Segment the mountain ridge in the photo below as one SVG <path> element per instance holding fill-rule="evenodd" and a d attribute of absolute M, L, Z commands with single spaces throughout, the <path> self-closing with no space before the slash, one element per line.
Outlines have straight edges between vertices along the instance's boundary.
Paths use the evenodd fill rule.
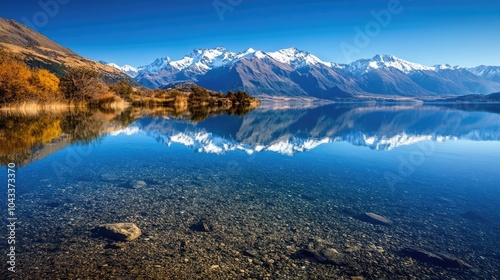
<path fill-rule="evenodd" d="M 445 64 L 429 66 L 404 60 L 393 55 L 378 54 L 369 59 L 361 59 L 348 64 L 340 64 L 333 62 L 327 62 L 308 52 L 293 47 L 271 52 L 262 51 L 251 48 L 238 53 L 230 51 L 223 47 L 218 47 L 211 49 L 196 49 L 179 60 L 172 60 L 169 56 L 157 59 L 151 64 L 134 69 L 133 76 L 138 83 L 155 88 L 162 88 L 176 82 L 191 81 L 211 89 L 224 91 L 236 88 L 244 90 L 255 95 L 302 96 L 329 99 L 356 98 L 362 95 L 371 95 L 413 97 L 426 97 L 455 96 L 475 94 L 488 94 L 492 92 L 500 91 L 500 67 L 492 66 L 481 66 L 470 68 Z"/>
<path fill-rule="evenodd" d="M 217 91 L 242 90 L 256 96 L 300 97 L 336 100 L 411 98 L 419 99 L 430 98 L 441 98 L 465 95 L 486 94 L 500 91 L 500 66 L 481 66 L 469 68 L 457 66 L 441 65 L 429 66 L 407 61 L 392 55 L 376 55 L 370 59 L 361 59 L 349 64 L 341 64 L 324 61 L 312 54 L 293 47 L 272 52 L 263 51 L 250 48 L 238 53 L 230 51 L 223 47 L 195 49 L 189 54 L 178 60 L 173 60 L 167 56 L 156 60 L 151 64 L 136 68 L 129 65 L 121 66 L 111 63 L 98 62 L 84 58 L 35 31 L 13 20 L 0 18 L 0 47 L 14 53 L 20 54 L 28 65 L 34 68 L 45 68 L 62 77 L 68 68 L 82 66 L 96 69 L 103 74 L 107 81 L 126 80 L 152 88 L 162 88 L 181 82 L 192 82 L 209 89 Z"/>

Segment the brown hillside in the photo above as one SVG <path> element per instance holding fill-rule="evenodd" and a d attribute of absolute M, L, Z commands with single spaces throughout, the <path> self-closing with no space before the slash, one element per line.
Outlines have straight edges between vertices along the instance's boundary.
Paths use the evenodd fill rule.
<path fill-rule="evenodd" d="M 45 68 L 59 76 L 63 75 L 68 67 L 77 67 L 82 66 L 95 69 L 102 73 L 107 81 L 127 80 L 132 81 L 129 77 L 117 69 L 82 57 L 67 48 L 60 45 L 41 34 L 14 20 L 0 18 L 0 45 L 7 50 L 16 53 L 21 54 L 27 64 L 35 68 Z"/>

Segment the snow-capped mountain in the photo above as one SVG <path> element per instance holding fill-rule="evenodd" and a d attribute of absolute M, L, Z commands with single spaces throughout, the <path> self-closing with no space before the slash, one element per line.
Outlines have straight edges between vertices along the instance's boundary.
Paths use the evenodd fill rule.
<path fill-rule="evenodd" d="M 133 77 L 138 82 L 148 87 L 157 88 L 167 87 L 178 82 L 191 81 L 213 90 L 224 91 L 242 89 L 254 95 L 304 96 L 328 99 L 352 99 L 360 96 L 381 95 L 415 97 L 450 95 L 487 94 L 500 91 L 500 67 L 490 66 L 481 66 L 474 68 L 466 68 L 444 64 L 432 66 L 427 66 L 402 59 L 392 55 L 377 55 L 370 59 L 361 59 L 350 64 L 340 64 L 324 61 L 312 54 L 294 47 L 271 52 L 260 51 L 250 48 L 241 52 L 232 52 L 222 47 L 211 49 L 197 49 L 178 60 L 174 60 L 169 57 L 159 58 L 151 64 L 137 68 L 111 65 Z"/>
<path fill-rule="evenodd" d="M 195 73 L 202 74 L 212 69 L 224 66 L 243 58 L 247 58 L 255 55 L 263 58 L 263 53 L 250 48 L 243 52 L 239 53 L 230 52 L 223 47 L 218 47 L 214 49 L 194 49 L 190 54 L 185 56 L 179 60 L 173 60 L 169 57 L 156 59 L 152 64 L 138 68 L 143 72 L 150 73 L 159 72 L 163 70 L 170 70 L 175 72 L 188 71 Z"/>
<path fill-rule="evenodd" d="M 440 65 L 435 65 L 433 70 L 435 71 L 446 70 L 456 70 L 463 69 L 463 67 L 456 65 L 458 66 L 452 66 L 448 64 L 438 64 Z"/>
<path fill-rule="evenodd" d="M 377 55 L 370 59 L 363 59 L 355 61 L 346 67 L 346 71 L 356 76 L 360 76 L 373 70 L 388 69 L 396 69 L 406 74 L 408 74 L 414 71 L 432 71 L 436 68 L 425 66 L 420 64 L 409 62 L 391 55 Z"/>
<path fill-rule="evenodd" d="M 332 67 L 333 63 L 329 62 L 325 62 L 321 60 L 317 57 L 305 51 L 301 51 L 294 47 L 285 49 L 274 52 L 267 53 L 270 57 L 279 62 L 289 65 L 295 69 L 302 68 L 302 67 L 311 66 L 324 65 L 328 67 Z"/>
<path fill-rule="evenodd" d="M 138 75 L 139 70 L 136 68 L 129 65 L 120 66 L 114 63 L 106 63 L 106 64 L 115 68 L 121 71 L 131 77 L 134 78 Z"/>
<path fill-rule="evenodd" d="M 476 75 L 496 82 L 500 82 L 500 66 L 488 66 L 483 65 L 476 67 L 472 68 L 468 68 L 467 70 Z"/>
<path fill-rule="evenodd" d="M 332 63 L 322 61 L 314 55 L 301 51 L 296 48 L 290 48 L 268 53 L 251 48 L 239 53 L 232 52 L 223 47 L 218 47 L 214 49 L 196 49 L 190 54 L 185 56 L 179 60 L 172 60 L 168 57 L 158 59 L 150 65 L 140 67 L 140 70 L 149 73 L 158 72 L 164 69 L 174 69 L 178 71 L 184 71 L 188 69 L 194 72 L 205 73 L 212 69 L 225 66 L 237 62 L 242 59 L 255 57 L 260 59 L 271 58 L 281 63 L 287 64 L 295 68 L 300 68 L 306 66 L 313 66 L 321 64 L 332 68 Z"/>

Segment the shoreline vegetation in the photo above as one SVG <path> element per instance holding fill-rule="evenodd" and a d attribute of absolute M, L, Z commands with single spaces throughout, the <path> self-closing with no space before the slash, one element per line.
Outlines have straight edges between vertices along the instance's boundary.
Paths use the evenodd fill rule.
<path fill-rule="evenodd" d="M 150 89 L 133 86 L 129 81 L 122 80 L 111 84 L 105 82 L 102 74 L 98 71 L 88 67 L 81 67 L 67 68 L 63 74 L 57 75 L 46 69 L 30 67 L 20 55 L 12 53 L 0 48 L 0 111 L 11 111 L 15 110 L 29 112 L 59 111 L 77 108 L 98 108 L 111 109 L 131 107 L 167 107 L 176 112 L 194 110 L 191 108 L 211 108 L 204 111 L 228 110 L 232 108 L 243 111 L 255 108 L 261 104 L 259 100 L 242 91 L 230 91 L 226 94 L 205 89 L 193 83 L 184 83 L 168 89 Z"/>

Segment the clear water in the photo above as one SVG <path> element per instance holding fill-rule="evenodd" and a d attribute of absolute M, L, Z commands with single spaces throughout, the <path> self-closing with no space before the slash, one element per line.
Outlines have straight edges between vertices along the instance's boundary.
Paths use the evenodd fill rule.
<path fill-rule="evenodd" d="M 258 109 L 243 116 L 220 115 L 195 123 L 182 119 L 146 116 L 102 130 L 97 139 L 65 145 L 35 159 L 23 159 L 17 173 L 18 257 L 20 274 L 29 277 L 53 275 L 89 278 L 125 277 L 180 278 L 318 278 L 362 276 L 368 279 L 448 278 L 463 279 L 494 279 L 499 276 L 500 239 L 500 114 L 492 107 L 470 109 L 442 107 L 328 105 L 309 109 Z M 120 249 L 102 249 L 109 241 L 91 235 L 91 229 L 101 223 L 134 222 L 143 230 L 143 236 Z M 312 257 L 295 259 L 296 253 L 315 240 L 323 240 L 342 255 L 342 264 L 320 264 Z M 405 255 L 404 248 L 414 247 L 455 256 L 470 265 L 471 269 L 446 267 L 421 258 Z M 189 226 L 205 216 L 218 225 L 213 232 L 202 233 L 191 230 Z M 362 218 L 365 212 L 375 213 L 392 220 L 392 226 L 379 225 Z M 124 187 L 129 180 L 145 180 L 149 185 L 140 191 Z M 6 167 L 0 169 L 2 184 L 6 181 Z M 59 137 L 38 146 L 48 147 L 63 136 Z M 249 250 L 258 251 L 258 256 L 246 254 Z M 87 261 L 75 267 L 83 256 Z M 266 262 L 277 255 L 277 260 Z"/>

